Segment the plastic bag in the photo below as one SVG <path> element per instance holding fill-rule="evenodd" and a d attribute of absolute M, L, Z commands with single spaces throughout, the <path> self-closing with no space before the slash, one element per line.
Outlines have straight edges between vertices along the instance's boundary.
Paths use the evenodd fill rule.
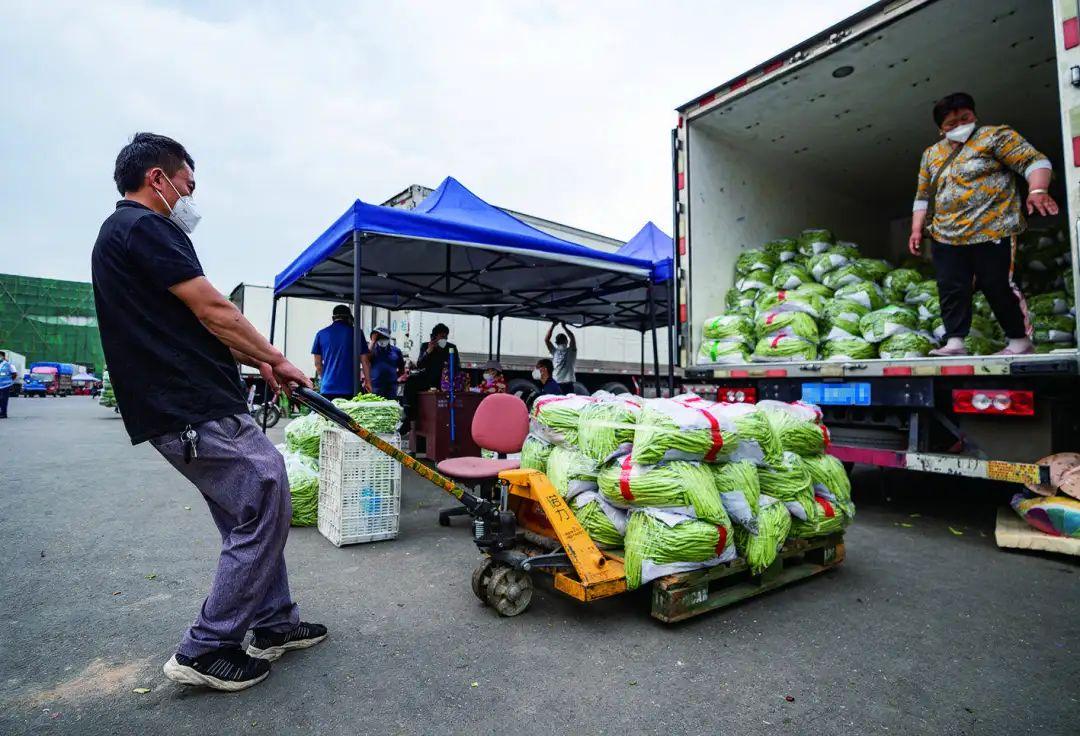
<path fill-rule="evenodd" d="M 633 512 L 627 525 L 624 562 L 628 589 L 634 590 L 644 583 L 665 575 L 713 566 L 736 559 L 736 552 L 730 522 L 717 524 L 652 508 Z"/>

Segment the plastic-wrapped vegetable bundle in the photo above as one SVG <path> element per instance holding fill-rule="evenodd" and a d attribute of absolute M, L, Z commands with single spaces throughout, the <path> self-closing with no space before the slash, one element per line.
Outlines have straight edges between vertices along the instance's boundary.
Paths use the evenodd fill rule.
<path fill-rule="evenodd" d="M 789 311 L 804 312 L 816 319 L 820 317 L 825 305 L 825 299 L 820 295 L 804 288 L 800 288 L 792 291 L 771 289 L 762 291 L 754 303 L 758 314 Z"/>
<path fill-rule="evenodd" d="M 612 505 L 596 491 L 586 491 L 573 498 L 574 513 L 579 522 L 597 546 L 603 548 L 622 548 L 627 522 L 627 512 Z"/>
<path fill-rule="evenodd" d="M 826 303 L 822 317 L 824 332 L 823 340 L 841 340 L 855 338 L 861 335 L 859 324 L 860 319 L 868 313 L 868 308 L 859 302 L 848 299 L 833 299 Z"/>
<path fill-rule="evenodd" d="M 1027 299 L 1027 305 L 1030 312 L 1034 315 L 1060 315 L 1067 314 L 1069 310 L 1069 305 L 1065 291 L 1055 291 L 1049 293 L 1032 296 Z"/>
<path fill-rule="evenodd" d="M 973 313 L 993 318 L 993 313 L 988 301 L 985 296 L 981 291 L 973 293 L 972 301 Z"/>
<path fill-rule="evenodd" d="M 855 508 L 852 500 L 850 479 L 841 461 L 830 455 L 821 455 L 804 460 L 811 477 L 814 493 L 840 506 L 849 519 L 854 519 L 855 513 Z"/>
<path fill-rule="evenodd" d="M 892 270 L 892 266 L 886 261 L 882 259 L 862 258 L 854 262 L 860 266 L 867 275 L 869 280 L 880 283 Z"/>
<path fill-rule="evenodd" d="M 1033 321 L 1034 331 L 1033 340 L 1037 343 L 1048 343 L 1075 344 L 1075 319 L 1067 315 L 1036 315 Z"/>
<path fill-rule="evenodd" d="M 773 287 L 779 290 L 793 290 L 806 283 L 810 283 L 813 280 L 807 270 L 802 266 L 793 262 L 789 262 L 783 264 L 776 269 L 773 275 L 771 283 Z"/>
<path fill-rule="evenodd" d="M 813 495 L 811 504 L 805 506 L 805 520 L 794 512 L 789 536 L 793 538 L 808 538 L 836 533 L 842 531 L 849 521 L 842 509 L 821 496 Z"/>
<path fill-rule="evenodd" d="M 707 319 L 703 325 L 703 337 L 731 342 L 740 342 L 749 346 L 753 344 L 754 338 L 754 326 L 753 321 L 743 315 L 733 314 L 726 314 Z"/>
<path fill-rule="evenodd" d="M 752 531 L 756 531 L 758 527 L 758 518 L 761 502 L 761 494 L 757 468 L 752 462 L 746 460 L 737 462 L 721 464 L 712 466 L 713 478 L 723 506 L 732 522 Z"/>
<path fill-rule="evenodd" d="M 740 342 L 730 342 L 722 340 L 706 339 L 701 342 L 699 350 L 699 363 L 744 363 L 749 362 L 751 356 L 746 345 Z"/>
<path fill-rule="evenodd" d="M 798 255 L 798 248 L 797 243 L 794 239 L 786 238 L 780 238 L 768 242 L 764 244 L 763 249 L 768 253 L 776 258 L 779 263 L 790 261 Z"/>
<path fill-rule="evenodd" d="M 833 295 L 833 290 L 821 284 L 813 282 L 803 284 L 793 292 L 799 295 L 817 295 L 826 300 L 830 300 Z"/>
<path fill-rule="evenodd" d="M 963 341 L 968 353 L 972 355 L 991 355 L 1003 349 L 1006 345 L 1005 341 L 982 336 L 968 335 Z"/>
<path fill-rule="evenodd" d="M 572 447 L 555 446 L 548 457 L 546 474 L 554 487 L 565 498 L 572 498 L 580 493 L 597 488 L 597 478 L 598 470 L 597 463 L 576 448 Z"/>
<path fill-rule="evenodd" d="M 745 251 L 737 258 L 736 265 L 736 274 L 745 275 L 757 270 L 772 271 L 776 269 L 779 264 L 780 259 L 764 250 L 755 249 Z"/>
<path fill-rule="evenodd" d="M 759 481 L 762 492 L 782 501 L 793 501 L 798 499 L 800 495 L 808 493 L 812 483 L 810 474 L 803 459 L 793 452 L 784 452 L 782 462 L 759 468 Z"/>
<path fill-rule="evenodd" d="M 921 282 L 923 278 L 919 272 L 913 269 L 905 268 L 897 268 L 886 274 L 882 282 L 888 300 L 893 303 L 903 303 L 908 288 Z"/>
<path fill-rule="evenodd" d="M 718 523 L 727 519 L 709 466 L 698 462 L 673 461 L 655 465 L 639 465 L 628 455 L 608 463 L 600 469 L 597 480 L 600 493 L 612 504 L 626 508 L 642 508 L 646 507 L 665 508 L 687 515 Z"/>
<path fill-rule="evenodd" d="M 792 517 L 785 505 L 767 496 L 763 500 L 763 506 L 758 515 L 756 533 L 738 525 L 733 529 L 735 546 L 739 556 L 745 559 L 753 574 L 760 574 L 773 563 L 789 535 L 792 522 Z"/>
<path fill-rule="evenodd" d="M 775 362 L 812 361 L 818 358 L 818 344 L 816 340 L 811 340 L 794 335 L 777 334 L 764 337 L 758 341 L 751 355 L 751 362 Z"/>
<path fill-rule="evenodd" d="M 784 407 L 781 402 L 767 402 L 770 406 L 758 407 L 767 417 L 779 439 L 784 451 L 794 453 L 802 457 L 820 454 L 826 450 L 830 442 L 829 432 L 826 427 Z"/>
<path fill-rule="evenodd" d="M 395 433 L 401 423 L 402 408 L 398 402 L 384 399 L 374 394 L 361 394 L 351 399 L 335 399 L 332 403 L 347 414 L 361 426 L 373 432 L 381 434 Z"/>
<path fill-rule="evenodd" d="M 886 301 L 881 287 L 870 281 L 861 281 L 856 283 L 845 285 L 835 291 L 834 298 L 855 301 L 870 310 L 877 310 L 885 306 Z"/>
<path fill-rule="evenodd" d="M 912 309 L 895 305 L 889 305 L 880 309 L 870 312 L 860 320 L 860 329 L 863 339 L 870 342 L 879 343 L 889 337 L 906 332 L 913 332 L 918 326 L 918 318 L 916 312 Z"/>
<path fill-rule="evenodd" d="M 797 245 L 800 254 L 804 256 L 809 257 L 827 250 L 834 242 L 834 238 L 831 232 L 825 229 L 806 229 L 801 232 L 797 239 Z"/>
<path fill-rule="evenodd" d="M 926 336 L 917 332 L 907 332 L 892 335 L 881 342 L 878 346 L 879 356 L 884 359 L 899 359 L 925 357 L 935 346 L 934 342 Z"/>
<path fill-rule="evenodd" d="M 530 433 L 523 444 L 520 455 L 520 468 L 525 469 L 532 469 L 547 473 L 547 460 L 555 446 L 536 434 Z"/>
<path fill-rule="evenodd" d="M 717 524 L 658 509 L 647 508 L 631 513 L 624 541 L 627 589 L 634 590 L 644 583 L 665 575 L 712 566 L 733 560 L 736 556 L 730 522 Z"/>
<path fill-rule="evenodd" d="M 932 320 L 933 318 L 941 316 L 940 301 L 938 297 L 934 296 L 927 300 L 917 305 L 917 314 L 920 320 Z"/>
<path fill-rule="evenodd" d="M 946 331 L 941 317 L 933 317 L 932 319 L 920 321 L 920 327 L 929 333 L 939 344 L 944 340 Z"/>
<path fill-rule="evenodd" d="M 811 257 L 809 263 L 809 270 L 811 275 L 816 281 L 821 282 L 826 274 L 840 267 L 848 264 L 851 259 L 847 255 L 830 250 L 818 254 Z"/>
<path fill-rule="evenodd" d="M 862 360 L 878 358 L 877 346 L 860 338 L 852 338 L 850 339 L 842 339 L 828 340 L 821 345 L 822 357 L 826 360 Z"/>
<path fill-rule="evenodd" d="M 833 253 L 845 256 L 850 261 L 859 258 L 860 254 L 858 245 L 854 243 L 846 241 L 841 241 L 829 247 L 826 252 Z"/>
<path fill-rule="evenodd" d="M 635 425 L 642 408 L 638 399 L 624 394 L 625 399 L 606 392 L 602 392 L 593 397 L 598 401 L 581 409 L 578 428 L 578 445 L 581 451 L 596 462 L 604 462 L 618 451 L 628 452 L 633 439 Z"/>
<path fill-rule="evenodd" d="M 731 452 L 738 441 L 734 422 L 720 416 L 718 412 L 718 405 L 700 401 L 701 406 L 689 406 L 685 403 L 671 399 L 655 399 L 647 402 L 639 416 L 634 430 L 633 445 L 634 462 L 649 466 L 664 460 L 687 460 L 715 462 Z"/>
<path fill-rule="evenodd" d="M 575 445 L 577 441 L 577 433 L 581 409 L 594 402 L 592 398 L 574 395 L 568 396 L 560 396 L 544 395 L 534 401 L 532 411 L 531 431 L 554 445 Z"/>
<path fill-rule="evenodd" d="M 292 500 L 292 514 L 290 522 L 291 526 L 314 526 L 317 522 L 317 517 L 319 486 L 319 472 L 318 463 L 315 459 L 295 451 L 287 450 L 286 446 L 278 445 L 277 448 L 283 456 Z"/>
<path fill-rule="evenodd" d="M 773 362 L 803 360 L 815 360 L 817 356 L 817 343 L 795 336 L 776 335 L 759 340 L 751 356 L 752 360 L 764 362 Z"/>
<path fill-rule="evenodd" d="M 871 281 L 869 271 L 862 265 L 861 259 L 854 262 L 849 263 L 825 274 L 822 280 L 823 285 L 836 290 L 842 287 L 866 281 Z"/>
<path fill-rule="evenodd" d="M 734 310 L 743 307 L 753 307 L 754 301 L 758 294 L 756 290 L 742 291 L 734 287 L 725 292 L 725 306 L 728 311 Z"/>
<path fill-rule="evenodd" d="M 938 290 L 936 281 L 930 280 L 926 280 L 909 287 L 905 295 L 904 303 L 908 305 L 917 305 L 930 300 L 933 297 L 939 297 Z"/>
<path fill-rule="evenodd" d="M 999 338 L 1003 336 L 1003 332 L 995 319 L 978 314 L 973 314 L 969 334 L 970 335 L 995 339 Z"/>
<path fill-rule="evenodd" d="M 817 324 L 811 316 L 802 312 L 778 312 L 758 315 L 755 326 L 757 335 L 762 338 L 767 337 L 774 337 L 779 335 L 800 337 L 811 342 L 816 342 L 818 338 Z"/>
<path fill-rule="evenodd" d="M 327 426 L 325 420 L 315 413 L 311 413 L 292 420 L 285 428 L 285 438 L 288 449 L 308 456 L 318 460 L 320 447 L 322 429 Z"/>
<path fill-rule="evenodd" d="M 756 291 L 772 288 L 772 280 L 773 272 L 765 270 L 755 270 L 739 278 L 735 283 L 735 288 L 741 292 Z"/>

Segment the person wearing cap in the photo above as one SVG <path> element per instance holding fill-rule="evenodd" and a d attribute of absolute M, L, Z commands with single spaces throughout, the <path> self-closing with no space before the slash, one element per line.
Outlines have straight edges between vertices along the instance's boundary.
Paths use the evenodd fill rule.
<path fill-rule="evenodd" d="M 347 305 L 339 304 L 332 309 L 332 323 L 318 332 L 315 337 L 312 352 L 316 375 L 320 380 L 320 393 L 327 399 L 343 398 L 348 399 L 356 395 L 358 391 L 353 369 L 353 319 L 351 311 Z M 364 390 L 372 392 L 370 377 L 370 354 L 366 339 L 361 335 L 360 353 L 363 367 Z"/>
<path fill-rule="evenodd" d="M 507 393 L 507 385 L 501 364 L 497 361 L 491 360 L 484 365 L 483 381 L 479 388 L 481 393 L 487 394 L 502 393 Z"/>
<path fill-rule="evenodd" d="M 370 336 L 370 348 L 367 374 L 370 378 L 370 392 L 389 400 L 396 400 L 398 380 L 404 371 L 404 357 L 402 353 L 393 343 L 389 329 L 383 325 L 374 329 Z"/>

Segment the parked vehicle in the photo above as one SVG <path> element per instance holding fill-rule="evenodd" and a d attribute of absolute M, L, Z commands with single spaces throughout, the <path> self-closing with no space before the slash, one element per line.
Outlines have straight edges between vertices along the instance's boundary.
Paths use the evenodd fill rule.
<path fill-rule="evenodd" d="M 23 393 L 28 396 L 53 396 L 64 397 L 72 395 L 73 391 L 72 377 L 74 373 L 74 365 L 52 362 L 35 362 L 30 364 L 23 388 Z"/>
<path fill-rule="evenodd" d="M 1075 32 L 1076 18 L 1063 18 L 1067 3 L 1003 0 L 911 0 L 879 3 L 679 107 L 673 138 L 675 212 L 683 314 L 678 344 L 688 387 L 726 399 L 806 399 L 822 405 L 833 440 L 832 452 L 844 461 L 1020 482 L 1045 482 L 1049 468 L 1039 460 L 1052 452 L 1077 449 L 1080 439 L 1076 349 L 1040 355 L 719 364 L 698 357 L 704 321 L 725 311 L 725 291 L 733 286 L 735 261 L 742 251 L 821 226 L 860 244 L 864 255 L 899 262 L 904 255 L 920 154 L 937 136 L 930 116 L 933 100 L 964 88 L 974 93 L 983 123 L 1009 123 L 1051 158 L 1056 174 L 1051 193 L 1063 207 L 1060 219 L 1030 223 L 1063 229 L 1072 255 L 1070 290 L 1076 281 L 1080 178 L 1075 175 L 1080 137 L 1080 40 Z M 985 74 L 987 60 L 992 58 L 993 74 Z"/>

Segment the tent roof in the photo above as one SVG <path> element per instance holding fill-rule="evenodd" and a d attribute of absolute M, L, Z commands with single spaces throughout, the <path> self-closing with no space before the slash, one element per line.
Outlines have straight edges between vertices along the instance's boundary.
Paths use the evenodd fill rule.
<path fill-rule="evenodd" d="M 658 283 L 667 280 L 671 275 L 673 255 L 673 239 L 649 220 L 638 233 L 616 251 L 620 255 L 648 261 L 654 264 L 654 281 Z"/>
<path fill-rule="evenodd" d="M 275 296 L 293 296 L 355 302 L 393 310 L 415 309 L 487 316 L 510 316 L 642 329 L 650 327 L 644 284 L 657 276 L 652 260 L 596 250 L 551 236 L 530 226 L 482 200 L 450 176 L 413 211 L 369 205 L 358 200 L 275 279 Z M 353 296 L 354 242 L 360 245 L 360 299 Z M 666 315 L 657 313 L 657 324 L 666 324 Z"/>

